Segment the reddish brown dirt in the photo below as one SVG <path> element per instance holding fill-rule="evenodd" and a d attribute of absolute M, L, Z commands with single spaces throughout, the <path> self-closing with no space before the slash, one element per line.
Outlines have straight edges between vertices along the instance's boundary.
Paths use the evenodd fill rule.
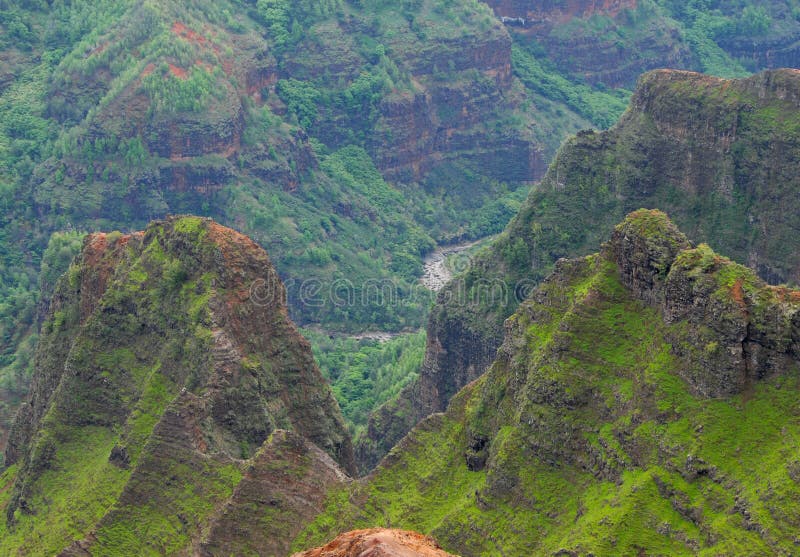
<path fill-rule="evenodd" d="M 95 233 L 88 235 L 84 243 L 83 258 L 81 265 L 84 270 L 91 269 L 91 272 L 81 272 L 81 289 L 85 292 L 91 292 L 92 296 L 82 296 L 81 301 L 81 321 L 85 320 L 94 310 L 94 306 L 104 293 L 110 278 L 116 267 L 122 252 L 125 247 L 133 237 L 142 237 L 142 232 L 118 236 L 111 244 L 109 240 L 109 235 L 105 233 Z"/>
<path fill-rule="evenodd" d="M 442 550 L 433 539 L 414 532 L 385 529 L 371 529 L 354 531 L 343 534 L 325 546 L 296 554 L 292 557 L 443 557 L 452 557 L 452 555 Z"/>
<path fill-rule="evenodd" d="M 203 36 L 190 29 L 184 24 L 180 22 L 176 21 L 171 28 L 172 32 L 179 36 L 188 40 L 199 44 L 203 44 L 207 42 L 207 39 Z"/>
<path fill-rule="evenodd" d="M 213 49 L 216 53 L 220 53 L 220 47 L 204 36 L 190 29 L 185 24 L 176 21 L 171 28 L 172 32 L 186 40 L 205 47 Z M 212 31 L 211 32 L 212 35 L 217 34 Z"/>
<path fill-rule="evenodd" d="M 172 75 L 179 79 L 184 80 L 188 78 L 188 72 L 184 69 L 174 65 L 170 63 L 169 66 L 169 70 Z"/>
<path fill-rule="evenodd" d="M 768 287 L 778 299 L 779 301 L 784 302 L 788 301 L 792 303 L 796 303 L 800 302 L 800 290 L 792 289 L 782 285 L 778 286 L 768 286 Z"/>

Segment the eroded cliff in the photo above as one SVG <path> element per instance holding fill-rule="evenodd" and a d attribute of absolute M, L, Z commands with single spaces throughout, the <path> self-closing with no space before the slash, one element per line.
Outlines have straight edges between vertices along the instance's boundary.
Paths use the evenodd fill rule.
<path fill-rule="evenodd" d="M 795 170 L 800 162 L 800 138 L 797 126 L 800 109 L 800 73 L 796 70 L 772 70 L 743 80 L 726 80 L 689 72 L 662 70 L 646 74 L 640 81 L 629 108 L 617 126 L 606 132 L 583 131 L 566 143 L 540 185 L 535 187 L 522 209 L 491 249 L 475 258 L 470 269 L 441 292 L 428 324 L 428 347 L 419 382 L 373 416 L 370 431 L 357 450 L 366 464 L 372 464 L 404 435 L 406 428 L 430 413 L 442 411 L 453 394 L 488 368 L 502 339 L 502 324 L 538 281 L 548 274 L 558 258 L 588 253 L 606 237 L 627 212 L 644 205 L 666 209 L 691 240 L 708 242 L 716 251 L 745 262 L 769 281 L 798 283 L 800 265 L 795 230 L 800 224 L 800 214 L 791 209 L 799 183 Z M 389 437 L 376 434 L 386 424 L 392 424 Z"/>
<path fill-rule="evenodd" d="M 335 399 L 315 364 L 309 346 L 288 318 L 283 286 L 265 252 L 250 239 L 213 221 L 196 217 L 171 217 L 135 234 L 90 234 L 82 252 L 59 283 L 37 353 L 32 393 L 15 420 L 6 453 L 2 507 L 5 518 L 1 545 L 5 551 L 74 555 L 97 554 L 174 553 L 194 547 L 211 554 L 249 539 L 232 540 L 224 521 L 257 496 L 264 521 L 283 536 L 303 522 L 283 520 L 293 513 L 307 520 L 315 515 L 314 496 L 321 500 L 326 482 L 347 480 L 343 470 L 354 470 L 353 450 Z M 288 549 L 276 541 L 268 549 L 278 554 Z"/>

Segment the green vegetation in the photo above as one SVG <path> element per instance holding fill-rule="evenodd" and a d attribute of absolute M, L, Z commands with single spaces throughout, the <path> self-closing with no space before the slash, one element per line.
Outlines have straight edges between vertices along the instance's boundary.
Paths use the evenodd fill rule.
<path fill-rule="evenodd" d="M 75 2 L 54 6 L 32 3 L 0 11 L 4 47 L 10 54 L 0 66 L 1 75 L 15 76 L 0 89 L 0 207 L 5 217 L 0 227 L 0 381 L 4 386 L 0 423 L 4 431 L 29 379 L 31 355 L 36 342 L 38 305 L 46 306 L 56 276 L 65 269 L 66 249 L 55 252 L 57 267 L 42 260 L 52 233 L 78 234 L 99 229 L 135 230 L 168 213 L 206 214 L 242 229 L 266 247 L 287 281 L 294 318 L 340 331 L 417 329 L 423 324 L 432 296 L 412 290 L 421 271 L 421 258 L 437 242 L 498 232 L 517 209 L 526 192 L 524 177 L 502 182 L 474 162 L 463 175 L 461 158 L 477 156 L 470 147 L 448 160 L 452 170 L 423 182 L 424 176 L 386 182 L 378 162 L 394 149 L 392 124 L 382 121 L 385 102 L 401 100 L 421 86 L 428 90 L 457 84 L 469 96 L 478 78 L 488 81 L 470 68 L 437 67 L 437 77 L 416 62 L 420 42 L 498 36 L 499 26 L 480 3 L 440 6 L 438 0 L 404 4 L 357 5 L 347 2 L 228 1 L 221 3 Z M 502 144 L 510 132 L 499 125 L 507 106 L 501 103 L 489 119 L 496 122 L 494 131 L 474 123 L 476 135 Z M 362 285 L 392 283 L 398 303 L 382 304 L 366 295 Z M 330 303 L 330 288 L 339 280 L 353 285 L 355 303 L 341 307 Z M 304 303 L 303 283 L 321 285 L 320 303 Z M 358 31 L 344 32 L 350 21 L 358 21 Z M 272 82 L 279 68 L 287 78 Z M 181 269 L 173 269 L 177 287 Z"/>
<path fill-rule="evenodd" d="M 657 309 L 640 303 L 620 282 L 619 268 L 604 254 L 565 264 L 510 318 L 506 347 L 489 372 L 455 396 L 447 412 L 424 421 L 391 454 L 377 473 L 351 488 L 334 488 L 329 495 L 329 507 L 294 543 L 295 550 L 315 546 L 342 530 L 376 525 L 415 529 L 433 535 L 447 550 L 468 555 L 522 554 L 549 555 L 562 551 L 601 554 L 634 554 L 642 550 L 655 554 L 694 555 L 792 553 L 800 512 L 797 507 L 798 411 L 795 401 L 800 372 L 794 364 L 758 382 L 743 393 L 711 400 L 698 397 L 683 376 L 697 361 L 676 358 L 672 342 L 685 343 L 687 323 L 680 321 L 667 325 Z M 677 273 L 719 274 L 718 282 L 727 284 L 737 267 L 729 262 L 704 272 L 701 256 L 680 264 Z M 468 465 L 472 454 L 479 463 L 473 472 Z M 742 271 L 753 282 L 753 271 Z"/>
<path fill-rule="evenodd" d="M 352 469 L 352 451 L 346 428 L 329 389 L 314 366 L 306 344 L 288 321 L 282 300 L 227 306 L 257 279 L 279 280 L 264 253 L 238 234 L 199 217 L 176 217 L 152 225 L 142 234 L 127 237 L 119 233 L 91 236 L 83 253 L 58 283 L 59 309 L 44 323 L 35 365 L 36 380 L 24 428 L 12 432 L 12 465 L 0 481 L 0 553 L 58 554 L 73 542 L 89 539 L 96 552 L 106 555 L 158 555 L 179 553 L 198 540 L 222 504 L 230 500 L 252 456 L 277 427 L 296 432 L 298 439 L 309 438 L 347 469 Z M 72 238 L 68 234 L 52 241 L 50 253 L 58 254 Z M 235 347 L 219 361 L 220 337 Z M 313 404 L 313 419 L 298 414 Z M 223 387 L 218 377 L 231 371 Z"/>
<path fill-rule="evenodd" d="M 293 318 L 336 335 L 308 333 L 354 436 L 363 434 L 369 413 L 415 380 L 425 345 L 422 331 L 380 343 L 342 339 L 340 332 L 419 330 L 434 296 L 416 289 L 423 255 L 439 243 L 497 233 L 520 211 L 512 225 L 464 276 L 469 295 L 479 293 L 487 279 L 499 278 L 510 286 L 542 280 L 559 257 L 591 251 L 624 213 L 643 204 L 667 209 L 688 233 L 780 280 L 794 280 L 799 263 L 793 214 L 800 121 L 790 99 L 798 87 L 792 74 L 775 73 L 740 82 L 644 77 L 632 109 L 611 132 L 582 132 L 561 150 L 546 178 L 524 202 L 529 186 L 566 135 L 584 127 L 611 128 L 626 108 L 634 78 L 644 69 L 669 63 L 724 76 L 742 76 L 795 51 L 800 9 L 796 1 L 750 2 L 643 0 L 635 10 L 570 19 L 539 34 L 513 33 L 509 59 L 509 37 L 486 5 L 476 0 L 136 2 L 76 1 L 0 5 L 0 403 L 0 433 L 28 387 L 37 341 L 43 364 L 76 371 L 48 415 L 29 461 L 11 467 L 0 479 L 0 507 L 14 511 L 0 530 L 0 551 L 59 552 L 63 541 L 95 533 L 103 553 L 176 552 L 194 538 L 183 523 L 202 524 L 242 478 L 238 459 L 252 456 L 266 427 L 284 427 L 291 421 L 281 404 L 247 406 L 259 420 L 235 417 L 206 441 L 236 454 L 235 459 L 158 458 L 153 431 L 184 385 L 201 386 L 212 334 L 208 320 L 210 291 L 218 279 L 172 251 L 162 230 L 136 262 L 122 257 L 112 290 L 98 302 L 123 309 L 85 323 L 85 337 L 70 343 L 85 308 L 66 302 L 39 328 L 39 319 L 61 275 L 64 292 L 75 294 L 85 269 L 69 264 L 87 230 L 140 228 L 150 219 L 183 212 L 211 215 L 242 230 L 266 247 L 286 282 Z M 501 363 L 457 398 L 448 414 L 425 423 L 372 481 L 355 488 L 366 507 L 354 509 L 347 489 L 332 492 L 331 508 L 297 543 L 319 540 L 343 523 L 406 525 L 434 533 L 452 548 L 471 547 L 483 553 L 556 551 L 568 546 L 580 552 L 741 553 L 744 548 L 776 553 L 796 528 L 796 443 L 793 371 L 756 385 L 744 395 L 701 403 L 674 373 L 682 328 L 666 327 L 654 312 L 628 297 L 606 260 L 589 258 L 570 286 L 546 285 L 564 305 L 534 308 L 531 302 L 512 318 L 523 352 L 517 363 Z M 703 244 L 679 260 L 722 308 L 733 320 L 740 296 L 760 296 L 752 318 L 765 320 L 786 289 L 764 294 L 744 268 L 725 261 Z M 526 290 L 498 304 L 439 308 L 441 321 L 463 320 L 466 329 L 494 342 Z M 206 255 L 204 221 L 188 218 L 174 224 L 183 247 Z M 681 354 L 719 362 L 723 343 L 702 328 Z M 158 503 L 142 509 L 118 500 L 133 475 L 146 496 L 170 477 Z M 238 371 L 261 390 L 276 387 L 271 364 L 254 355 Z"/>
<path fill-rule="evenodd" d="M 354 438 L 362 433 L 370 413 L 376 408 L 394 397 L 408 384 L 416 378 L 424 356 L 426 335 L 424 330 L 407 334 L 382 342 L 376 340 L 333 337 L 308 329 L 302 332 L 312 343 L 315 357 L 323 374 L 328 380 Z"/>
<path fill-rule="evenodd" d="M 151 219 L 170 213 L 203 213 L 240 228 L 266 246 L 287 281 L 295 319 L 342 331 L 416 329 L 424 323 L 429 301 L 411 297 L 423 255 L 433 244 L 498 233 L 518 210 L 532 178 L 546 161 L 527 166 L 523 162 L 552 156 L 565 136 L 587 126 L 609 127 L 622 111 L 636 74 L 668 51 L 679 64 L 733 76 L 763 66 L 761 58 L 749 56 L 753 41 L 791 37 L 796 28 L 798 7 L 792 3 L 642 1 L 637 9 L 573 20 L 535 37 L 513 33 L 512 79 L 499 74 L 509 44 L 503 28 L 484 3 L 425 0 L 395 3 L 330 0 L 323 2 L 273 0 L 178 3 L 78 1 L 50 6 L 36 1 L 0 8 L 3 85 L 0 94 L 0 236 L 0 381 L 22 393 L 37 322 L 40 283 L 52 288 L 52 271 L 42 268 L 42 257 L 53 232 L 141 228 Z M 338 281 L 396 281 L 400 305 L 345 308 L 299 302 L 306 279 L 328 286 Z M 635 60 L 628 66 L 606 67 L 598 78 L 584 75 L 599 51 L 606 60 Z M 571 48 L 565 37 L 589 49 Z M 530 146 L 543 145 L 541 158 Z"/>
<path fill-rule="evenodd" d="M 114 434 L 103 428 L 69 428 L 58 430 L 59 448 L 55 455 L 56 461 L 49 463 L 51 470 L 44 472 L 39 479 L 41 488 L 31 500 L 30 506 L 41 509 L 42 514 L 36 517 L 17 511 L 14 516 L 16 527 L 10 530 L 3 519 L 0 529 L 2 536 L 0 543 L 3 552 L 11 554 L 13 547 L 25 547 L 28 552 L 34 554 L 57 554 L 63 547 L 63 539 L 71 537 L 80 537 L 87 534 L 95 523 L 102 517 L 120 493 L 130 473 L 109 463 L 108 455 L 114 443 Z M 10 496 L 13 491 L 11 484 L 6 484 Z"/>
<path fill-rule="evenodd" d="M 727 81 L 689 74 L 654 73 L 643 76 L 633 101 L 639 106 L 648 102 L 647 111 L 630 110 L 615 128 L 602 133 L 582 132 L 563 146 L 540 186 L 536 187 L 506 231 L 500 235 L 491 249 L 478 254 L 471 269 L 463 276 L 467 299 L 473 299 L 485 281 L 502 280 L 510 290 L 522 284 L 536 283 L 548 275 L 559 258 L 587 253 L 602 241 L 627 212 L 642 206 L 657 207 L 667 212 L 692 240 L 708 242 L 715 250 L 742 261 L 759 252 L 759 273 L 775 282 L 796 282 L 794 223 L 797 216 L 782 209 L 793 195 L 797 179 L 790 169 L 800 154 L 794 147 L 774 156 L 766 146 L 776 141 L 786 145 L 797 145 L 797 110 L 771 92 L 770 79 L 778 86 L 798 89 L 796 77 L 788 71 L 736 81 Z M 450 321 L 458 321 L 481 333 L 488 343 L 495 343 L 504 319 L 514 312 L 520 297 L 508 296 L 505 305 L 444 303 L 437 311 L 437 321 L 442 328 Z M 697 128 L 699 121 L 709 124 L 713 137 L 722 138 L 735 126 L 737 134 L 723 153 L 696 141 L 663 143 L 670 133 L 660 131 L 660 125 L 682 130 L 692 138 L 709 132 Z M 746 105 L 754 107 L 738 123 L 730 116 Z M 767 230 L 749 225 L 748 219 L 772 223 Z"/>
<path fill-rule="evenodd" d="M 630 92 L 622 89 L 607 91 L 598 90 L 586 85 L 573 82 L 561 75 L 553 68 L 544 67 L 542 61 L 520 46 L 514 46 L 512 50 L 512 58 L 515 73 L 528 88 L 552 100 L 566 105 L 601 129 L 608 128 L 616 122 L 627 106 Z"/>

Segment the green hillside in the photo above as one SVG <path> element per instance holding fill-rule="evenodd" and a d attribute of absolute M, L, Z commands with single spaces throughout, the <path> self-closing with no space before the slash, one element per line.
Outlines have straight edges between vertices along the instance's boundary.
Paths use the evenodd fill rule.
<path fill-rule="evenodd" d="M 355 485 L 331 490 L 328 509 L 295 542 L 295 548 L 312 547 L 342 530 L 371 525 L 409 528 L 433 534 L 445 549 L 464 555 L 721 555 L 790 555 L 795 551 L 798 522 L 798 412 L 795 395 L 799 386 L 797 314 L 800 292 L 766 285 L 748 269 L 714 253 L 706 244 L 693 247 L 662 212 L 641 210 L 629 215 L 598 254 L 558 263 L 554 272 L 507 321 L 505 339 L 491 370 L 455 396 L 446 413 L 430 416 L 393 450 L 374 473 Z"/>

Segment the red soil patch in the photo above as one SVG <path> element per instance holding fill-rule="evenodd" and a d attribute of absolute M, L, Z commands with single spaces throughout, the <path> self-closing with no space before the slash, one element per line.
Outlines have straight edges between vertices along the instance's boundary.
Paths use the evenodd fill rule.
<path fill-rule="evenodd" d="M 261 249 L 251 238 L 232 229 L 221 225 L 213 221 L 208 223 L 208 236 L 211 241 L 219 247 L 222 254 L 228 264 L 235 263 L 241 263 L 234 268 L 241 269 L 243 261 L 241 256 L 242 252 L 251 251 L 249 250 L 261 251 Z"/>
<path fill-rule="evenodd" d="M 444 552 L 433 539 L 414 532 L 406 531 L 374 528 L 376 529 L 354 531 L 343 534 L 325 546 L 294 555 L 294 557 L 442 557 L 452 557 L 452 554 Z"/>
<path fill-rule="evenodd" d="M 184 69 L 169 63 L 169 70 L 173 76 L 179 79 L 184 80 L 188 78 L 188 72 Z"/>
<path fill-rule="evenodd" d="M 106 251 L 108 245 L 107 234 L 105 233 L 93 233 L 88 238 L 84 250 L 84 260 L 85 264 L 93 267 L 97 265 Z"/>
<path fill-rule="evenodd" d="M 213 44 L 208 38 L 188 28 L 185 24 L 176 21 L 171 28 L 172 32 L 184 39 L 194 43 L 212 48 L 215 52 L 219 53 L 220 49 L 218 45 Z"/>
<path fill-rule="evenodd" d="M 767 287 L 775 296 L 780 302 L 785 302 L 796 303 L 800 303 L 800 290 L 790 288 L 786 286 L 770 286 Z"/>
<path fill-rule="evenodd" d="M 147 64 L 142 72 L 141 77 L 144 78 L 152 74 L 156 66 L 152 63 L 148 63 L 150 64 Z"/>
<path fill-rule="evenodd" d="M 172 32 L 183 38 L 199 44 L 202 44 L 207 42 L 206 38 L 190 29 L 187 26 L 180 22 L 176 21 L 171 28 Z"/>

